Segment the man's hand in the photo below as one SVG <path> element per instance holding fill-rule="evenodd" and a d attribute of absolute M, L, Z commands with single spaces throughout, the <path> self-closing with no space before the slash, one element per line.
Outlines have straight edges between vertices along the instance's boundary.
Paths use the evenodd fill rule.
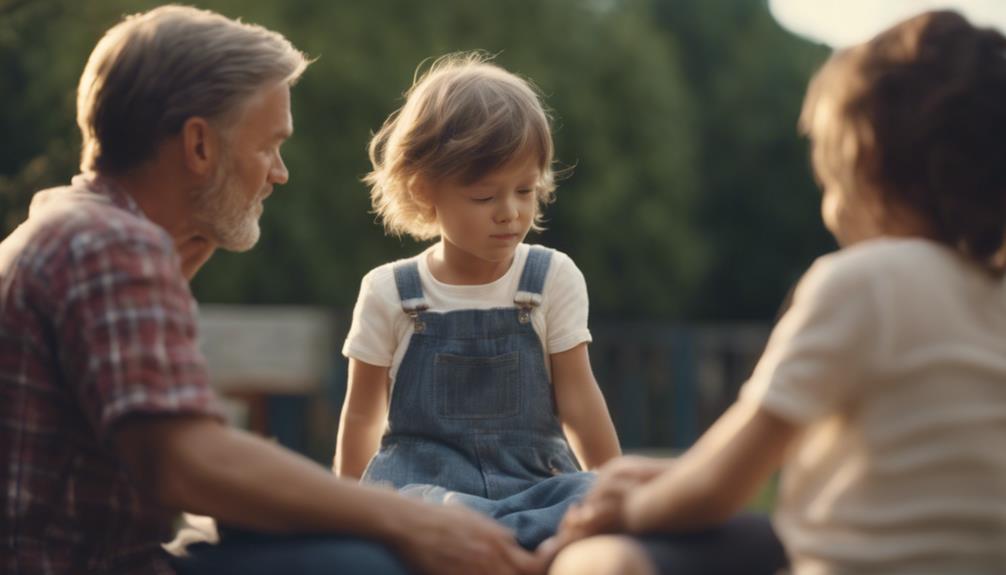
<path fill-rule="evenodd" d="M 472 574 L 495 575 L 532 575 L 539 572 L 539 565 L 531 555 L 517 545 L 512 533 L 501 525 L 464 507 L 450 505 L 433 507 L 424 504 L 410 509 L 401 516 L 402 533 L 398 539 L 397 550 L 407 563 L 426 575 L 468 575 Z"/>

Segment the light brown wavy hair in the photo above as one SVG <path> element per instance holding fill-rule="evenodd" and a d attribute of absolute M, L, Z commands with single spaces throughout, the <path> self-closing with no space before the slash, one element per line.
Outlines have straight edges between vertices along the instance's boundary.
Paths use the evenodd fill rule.
<path fill-rule="evenodd" d="M 533 229 L 540 230 L 542 208 L 554 197 L 553 147 L 550 122 L 537 90 L 530 82 L 497 66 L 482 52 L 452 54 L 439 58 L 423 74 L 418 71 L 412 87 L 406 92 L 404 105 L 389 116 L 368 146 L 373 170 L 362 179 L 370 187 L 373 208 L 389 233 L 400 236 L 404 233 L 422 241 L 439 235 L 439 227 L 433 207 L 412 189 L 417 177 L 433 182 L 455 179 L 469 184 L 516 160 L 534 158 L 541 174 L 535 188 L 538 204 Z"/>

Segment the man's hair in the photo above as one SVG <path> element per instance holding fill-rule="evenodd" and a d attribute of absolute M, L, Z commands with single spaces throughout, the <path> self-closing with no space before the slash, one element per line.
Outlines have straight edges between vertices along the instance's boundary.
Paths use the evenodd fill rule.
<path fill-rule="evenodd" d="M 541 207 L 552 199 L 554 191 L 553 148 L 549 119 L 536 90 L 531 83 L 491 63 L 485 53 L 454 53 L 437 59 L 425 73 L 419 75 L 405 95 L 405 104 L 390 116 L 372 139 L 369 149 L 373 170 L 363 178 L 370 187 L 373 207 L 389 232 L 398 235 L 405 233 L 419 239 L 430 239 L 440 234 L 435 213 L 427 202 L 412 193 L 411 184 L 417 176 L 434 182 L 455 179 L 469 184 L 514 161 L 531 158 L 541 171 L 535 190 L 539 205 L 533 227 L 540 230 Z"/>
<path fill-rule="evenodd" d="M 235 121 L 244 102 L 258 90 L 272 83 L 295 83 L 310 62 L 281 35 L 261 27 L 232 20 L 213 12 L 180 6 L 163 6 L 145 13 L 128 16 L 106 32 L 91 54 L 80 79 L 77 96 L 77 122 L 82 134 L 81 170 L 115 173 L 131 169 L 151 158 L 164 139 L 178 133 L 189 118 L 203 117 L 224 131 Z"/>
<path fill-rule="evenodd" d="M 812 140 L 814 169 L 820 181 L 837 183 L 844 194 L 875 193 L 882 207 L 907 208 L 924 219 L 934 239 L 991 268 L 1002 268 L 1001 256 L 1006 235 L 1006 38 L 996 30 L 977 28 L 955 12 L 939 11 L 919 15 L 887 30 L 870 41 L 833 55 L 811 82 L 801 116 L 801 128 Z"/>

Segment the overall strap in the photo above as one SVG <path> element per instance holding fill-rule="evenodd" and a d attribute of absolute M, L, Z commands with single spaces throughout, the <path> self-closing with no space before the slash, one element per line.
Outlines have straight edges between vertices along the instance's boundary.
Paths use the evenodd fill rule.
<path fill-rule="evenodd" d="M 394 266 L 394 276 L 403 311 L 411 318 L 414 323 L 416 331 L 422 331 L 425 326 L 418 316 L 419 312 L 426 311 L 429 307 L 422 289 L 421 281 L 418 269 L 418 261 L 413 259 L 399 263 Z"/>
<path fill-rule="evenodd" d="M 530 315 L 534 308 L 540 305 L 542 301 L 542 292 L 551 261 L 552 250 L 539 246 L 530 247 L 514 299 L 515 304 L 521 309 L 519 320 L 523 323 L 530 321 Z"/>

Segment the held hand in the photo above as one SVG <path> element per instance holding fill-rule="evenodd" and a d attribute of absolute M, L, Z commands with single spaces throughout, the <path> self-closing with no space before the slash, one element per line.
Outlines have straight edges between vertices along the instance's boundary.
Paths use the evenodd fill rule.
<path fill-rule="evenodd" d="M 544 572 L 563 548 L 581 539 L 603 533 L 617 532 L 624 529 L 624 522 L 622 518 L 622 501 L 624 497 L 605 497 L 596 499 L 590 504 L 583 503 L 574 506 L 569 509 L 563 519 L 556 535 L 544 541 L 535 551 L 535 557 Z"/>
<path fill-rule="evenodd" d="M 673 463 L 672 460 L 655 459 L 638 456 L 624 456 L 611 461 L 599 470 L 597 482 L 579 506 L 573 507 L 563 520 L 562 528 L 582 537 L 603 533 L 618 532 L 624 530 L 622 519 L 622 509 L 626 498 L 631 491 L 648 482 L 669 469 Z"/>
<path fill-rule="evenodd" d="M 426 575 L 467 575 L 475 573 L 490 575 L 533 575 L 540 572 L 540 566 L 532 555 L 518 546 L 511 532 L 499 524 L 468 509 L 458 506 L 428 507 L 424 505 L 415 515 L 404 537 L 397 547 L 407 563 Z"/>
<path fill-rule="evenodd" d="M 624 502 L 632 490 L 654 479 L 672 466 L 674 461 L 633 456 L 625 456 L 610 461 L 599 470 L 597 483 L 580 504 L 571 507 L 563 519 L 557 535 L 545 541 L 535 552 L 540 563 L 548 564 L 562 548 L 580 539 L 599 534 L 625 531 L 624 516 Z"/>

